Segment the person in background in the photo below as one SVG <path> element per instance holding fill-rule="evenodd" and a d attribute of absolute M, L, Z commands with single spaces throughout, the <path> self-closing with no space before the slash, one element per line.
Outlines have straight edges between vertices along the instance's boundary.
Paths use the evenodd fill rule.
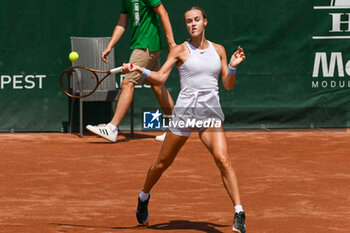
<path fill-rule="evenodd" d="M 162 47 L 161 45 L 159 17 L 163 26 L 170 51 L 176 46 L 171 25 L 168 14 L 161 1 L 162 0 L 121 0 L 121 11 L 119 19 L 109 43 L 106 48 L 102 53 L 102 58 L 104 62 L 108 63 L 108 56 L 112 49 L 118 42 L 124 33 L 130 20 L 132 32 L 130 48 L 132 51 L 130 56 L 129 63 L 141 66 L 151 70 L 157 71 L 160 67 L 160 62 L 159 58 Z M 88 130 L 112 142 L 117 142 L 118 128 L 126 114 L 132 102 L 135 85 L 141 84 L 145 79 L 142 75 L 137 72 L 127 73 L 121 85 L 121 92 L 114 116 L 108 124 L 101 124 L 96 126 L 86 125 Z M 170 94 L 163 84 L 151 84 L 151 87 L 155 94 L 159 103 L 166 115 L 171 115 L 174 103 Z M 155 137 L 159 142 L 164 140 L 165 134 Z"/>

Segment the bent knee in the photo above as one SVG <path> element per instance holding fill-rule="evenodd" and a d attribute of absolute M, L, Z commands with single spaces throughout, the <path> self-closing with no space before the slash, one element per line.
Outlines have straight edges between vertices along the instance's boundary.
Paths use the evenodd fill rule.
<path fill-rule="evenodd" d="M 232 167 L 231 162 L 228 156 L 222 155 L 218 156 L 217 156 L 215 160 L 216 163 L 221 172 L 225 172 L 229 170 L 232 170 Z"/>
<path fill-rule="evenodd" d="M 169 161 L 157 161 L 153 166 L 156 170 L 165 171 L 171 164 L 171 162 Z"/>

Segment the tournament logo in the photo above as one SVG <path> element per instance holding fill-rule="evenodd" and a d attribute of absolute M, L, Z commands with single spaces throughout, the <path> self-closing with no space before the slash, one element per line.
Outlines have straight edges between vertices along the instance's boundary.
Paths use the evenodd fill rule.
<path fill-rule="evenodd" d="M 159 109 L 156 110 L 158 111 L 147 111 L 143 112 L 143 128 L 146 129 L 161 129 L 161 115 L 162 115 L 159 111 Z"/>

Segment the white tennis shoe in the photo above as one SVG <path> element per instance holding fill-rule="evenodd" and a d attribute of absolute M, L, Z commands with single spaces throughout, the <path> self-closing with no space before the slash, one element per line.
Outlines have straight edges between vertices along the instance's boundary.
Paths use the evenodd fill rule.
<path fill-rule="evenodd" d="M 105 124 L 101 124 L 96 126 L 88 125 L 86 126 L 86 130 L 87 129 L 91 132 L 100 136 L 112 142 L 116 142 L 117 140 L 118 131 L 114 132 Z"/>
<path fill-rule="evenodd" d="M 156 142 L 157 141 L 161 141 L 162 143 L 165 139 L 166 135 L 166 133 L 162 133 L 164 134 L 155 137 Z"/>

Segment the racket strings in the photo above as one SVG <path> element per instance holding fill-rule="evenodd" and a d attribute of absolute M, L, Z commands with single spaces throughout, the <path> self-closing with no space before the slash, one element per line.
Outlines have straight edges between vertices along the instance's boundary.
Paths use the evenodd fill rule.
<path fill-rule="evenodd" d="M 60 79 L 60 85 L 62 90 L 69 96 L 73 98 L 82 98 L 86 97 L 90 95 L 98 88 L 99 84 L 99 78 L 97 73 L 108 73 L 109 71 L 100 70 L 79 66 L 75 66 L 77 67 L 72 67 L 66 70 L 61 74 Z"/>

